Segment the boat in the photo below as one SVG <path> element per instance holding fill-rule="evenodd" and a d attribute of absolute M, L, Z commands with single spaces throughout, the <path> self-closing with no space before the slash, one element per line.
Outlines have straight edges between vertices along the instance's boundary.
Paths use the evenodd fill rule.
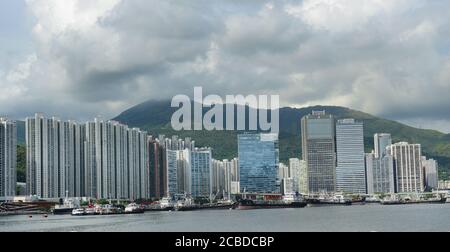
<path fill-rule="evenodd" d="M 100 215 L 109 215 L 122 214 L 123 212 L 121 208 L 113 205 L 112 204 L 108 204 L 101 207 L 100 208 Z"/>
<path fill-rule="evenodd" d="M 373 196 L 365 198 L 365 203 L 380 203 L 381 201 L 379 198 L 373 195 Z"/>
<path fill-rule="evenodd" d="M 85 209 L 85 215 L 96 215 L 96 209 L 93 207 L 89 207 Z"/>
<path fill-rule="evenodd" d="M 307 206 L 307 203 L 304 201 L 293 201 L 277 200 L 273 201 L 257 200 L 243 199 L 238 202 L 237 210 L 242 210 L 261 209 L 282 208 L 303 208 Z"/>
<path fill-rule="evenodd" d="M 229 201 L 231 202 L 222 202 L 203 204 L 195 204 L 191 202 L 187 201 L 189 202 L 178 202 L 174 209 L 177 211 L 188 211 L 209 210 L 226 210 L 235 209 L 236 207 L 236 203 Z"/>
<path fill-rule="evenodd" d="M 53 209 L 52 208 L 52 212 L 54 215 L 58 215 L 71 214 L 74 209 L 76 209 L 80 208 L 80 206 L 79 201 L 75 199 L 71 199 L 66 197 L 64 200 L 63 204 L 61 204 L 55 205 Z"/>
<path fill-rule="evenodd" d="M 144 213 L 144 209 L 139 205 L 135 203 L 132 203 L 128 205 L 127 206 L 125 209 L 125 213 L 127 214 L 131 214 Z"/>
<path fill-rule="evenodd" d="M 352 205 L 352 199 L 345 198 L 343 195 L 338 194 L 331 197 L 327 197 L 321 196 L 318 198 L 311 198 L 307 200 L 308 204 L 311 205 L 343 205 L 347 206 Z"/>
<path fill-rule="evenodd" d="M 85 209 L 81 208 L 77 208 L 79 209 L 73 209 L 73 210 L 71 214 L 73 216 L 82 216 L 86 215 Z"/>
<path fill-rule="evenodd" d="M 402 199 L 392 198 L 385 199 L 380 202 L 383 205 L 397 205 L 416 204 L 445 204 L 447 200 L 445 197 L 434 198 L 426 199 L 412 199 L 407 197 L 407 198 Z"/>
<path fill-rule="evenodd" d="M 158 202 L 149 206 L 149 207 L 144 210 L 148 211 L 170 211 L 174 210 L 175 205 L 171 198 L 165 197 L 167 198 L 163 198 Z"/>

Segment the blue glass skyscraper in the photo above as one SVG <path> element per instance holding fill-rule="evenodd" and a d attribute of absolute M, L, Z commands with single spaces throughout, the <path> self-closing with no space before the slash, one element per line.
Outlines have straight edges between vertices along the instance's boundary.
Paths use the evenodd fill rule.
<path fill-rule="evenodd" d="M 269 193 L 278 192 L 277 181 L 277 173 L 279 162 L 279 149 L 278 134 L 246 133 L 238 135 L 238 142 L 240 181 L 241 192 L 263 193 Z"/>

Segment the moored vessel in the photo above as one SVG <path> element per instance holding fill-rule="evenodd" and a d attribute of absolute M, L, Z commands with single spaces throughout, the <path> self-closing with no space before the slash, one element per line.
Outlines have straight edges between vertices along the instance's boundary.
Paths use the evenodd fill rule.
<path fill-rule="evenodd" d="M 174 210 L 175 203 L 173 202 L 171 198 L 165 197 L 167 198 L 162 198 L 160 201 L 153 204 L 146 208 L 145 207 L 145 211 L 170 211 Z"/>
<path fill-rule="evenodd" d="M 239 201 L 237 209 L 242 210 L 261 209 L 282 208 L 303 208 L 307 206 L 307 203 L 303 201 L 285 201 L 281 200 L 271 201 L 257 200 L 243 199 Z"/>
<path fill-rule="evenodd" d="M 82 216 L 86 215 L 86 213 L 85 209 L 81 208 L 76 209 L 72 210 L 72 211 L 71 215 L 74 216 Z"/>
<path fill-rule="evenodd" d="M 331 197 L 323 196 L 318 197 L 320 198 L 309 198 L 307 201 L 309 206 L 310 205 L 314 206 L 317 205 L 340 205 L 347 206 L 352 205 L 352 199 L 347 198 L 342 195 L 338 194 Z"/>
<path fill-rule="evenodd" d="M 76 209 L 80 208 L 79 200 L 66 198 L 65 200 L 64 198 L 63 204 L 61 204 L 55 205 L 53 209 L 52 208 L 52 212 L 54 215 L 58 215 L 71 214 L 74 209 Z"/>
<path fill-rule="evenodd" d="M 127 205 L 125 209 L 125 213 L 128 214 L 137 214 L 144 213 L 144 209 L 139 205 L 135 203 L 130 203 L 132 204 Z"/>

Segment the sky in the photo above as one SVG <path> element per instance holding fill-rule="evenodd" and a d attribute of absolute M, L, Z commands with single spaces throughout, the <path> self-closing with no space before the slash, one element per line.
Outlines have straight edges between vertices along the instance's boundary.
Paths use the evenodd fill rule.
<path fill-rule="evenodd" d="M 99 115 L 110 119 L 124 110 L 147 100 L 169 99 L 178 94 L 193 95 L 194 86 L 202 86 L 205 94 L 232 95 L 265 94 L 280 95 L 281 105 L 297 107 L 316 105 L 335 105 L 348 107 L 422 128 L 430 128 L 450 133 L 450 17 L 450 0 L 312 0 L 294 1 L 233 0 L 223 1 L 199 0 L 186 1 L 165 0 L 0 0 L 0 114 L 19 119 L 41 112 L 67 119 L 87 120 Z"/>

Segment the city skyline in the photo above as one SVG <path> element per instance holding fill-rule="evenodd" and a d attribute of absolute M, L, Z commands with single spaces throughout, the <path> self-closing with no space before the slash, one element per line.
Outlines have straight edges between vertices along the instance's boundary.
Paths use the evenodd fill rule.
<path fill-rule="evenodd" d="M 303 160 L 291 157 L 287 166 L 279 162 L 279 145 L 278 134 L 248 132 L 237 135 L 238 157 L 232 160 L 215 161 L 211 147 L 198 148 L 191 138 L 180 139 L 176 136 L 167 139 L 163 134 L 155 138 L 137 128 L 132 128 L 114 121 L 105 121 L 97 119 L 83 123 L 65 121 L 38 113 L 26 119 L 27 195 L 34 195 L 45 199 L 69 197 L 85 197 L 101 199 L 143 199 L 182 195 L 190 195 L 195 198 L 218 196 L 224 197 L 245 192 L 295 194 L 340 193 L 368 194 L 381 193 L 419 193 L 438 188 L 438 162 L 422 155 L 421 144 L 410 144 L 406 142 L 393 143 L 389 133 L 375 133 L 372 153 L 364 153 L 364 124 L 349 118 L 337 120 L 325 111 L 314 111 L 301 119 L 302 130 Z M 16 141 L 17 133 L 14 122 L 1 117 L 2 157 L 2 178 L 6 167 L 14 168 L 10 162 L 5 164 L 16 150 L 10 144 Z M 7 183 L 11 184 L 15 177 L 7 174 Z"/>

